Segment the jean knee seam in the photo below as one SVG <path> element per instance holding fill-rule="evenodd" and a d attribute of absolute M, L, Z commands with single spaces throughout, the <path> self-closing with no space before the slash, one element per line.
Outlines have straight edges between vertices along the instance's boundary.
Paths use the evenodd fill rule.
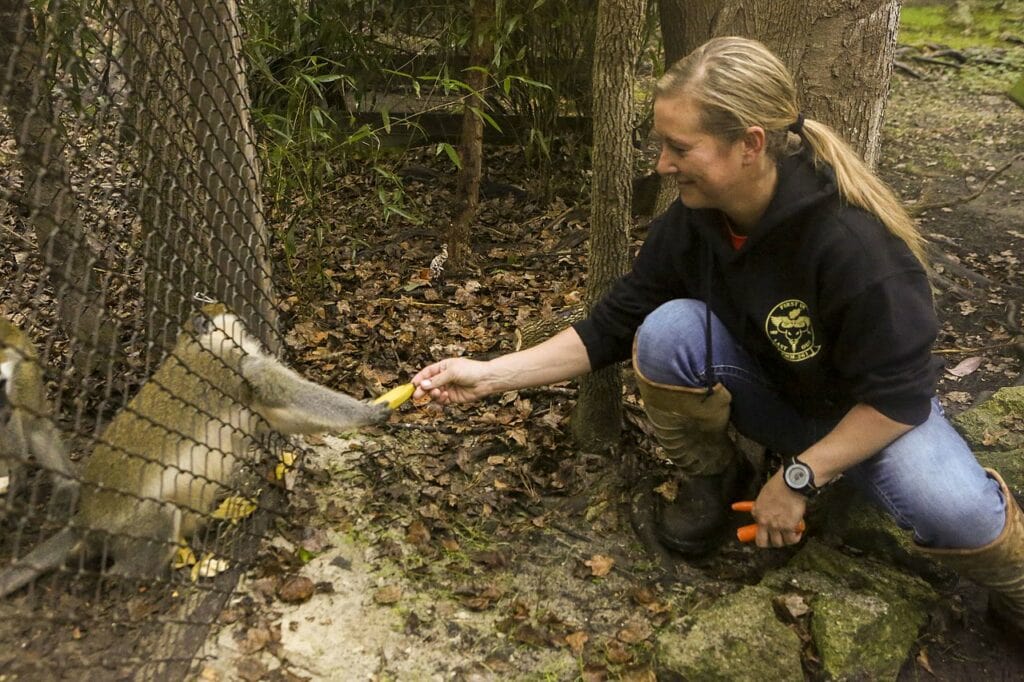
<path fill-rule="evenodd" d="M 742 380 L 754 383 L 763 388 L 771 390 L 773 388 L 771 384 L 765 381 L 763 377 L 744 368 L 730 365 L 713 365 L 712 368 L 716 376 L 721 377 L 728 377 Z M 706 382 L 707 378 L 707 371 L 699 373 L 702 381 Z"/>

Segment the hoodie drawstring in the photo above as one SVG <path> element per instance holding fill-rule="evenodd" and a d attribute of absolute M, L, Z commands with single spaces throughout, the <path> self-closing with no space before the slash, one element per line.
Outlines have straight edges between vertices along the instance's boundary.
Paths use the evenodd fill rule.
<path fill-rule="evenodd" d="M 707 241 L 707 258 L 705 287 L 706 327 L 705 331 L 706 343 L 706 354 L 705 381 L 707 385 L 707 395 L 711 395 L 715 384 L 717 384 L 713 363 L 712 324 L 712 316 L 711 303 L 713 264 L 714 254 L 711 242 Z"/>

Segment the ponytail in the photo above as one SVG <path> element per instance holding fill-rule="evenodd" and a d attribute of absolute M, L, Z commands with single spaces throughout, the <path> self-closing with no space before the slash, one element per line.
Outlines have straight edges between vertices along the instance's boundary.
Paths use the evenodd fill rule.
<path fill-rule="evenodd" d="M 805 119 L 801 136 L 812 152 L 816 162 L 824 162 L 831 166 L 835 174 L 840 194 L 850 204 L 861 208 L 875 215 L 889 231 L 904 241 L 915 257 L 927 268 L 926 243 L 912 219 L 894 193 L 876 174 L 871 171 L 856 152 L 829 125 L 810 119 Z"/>

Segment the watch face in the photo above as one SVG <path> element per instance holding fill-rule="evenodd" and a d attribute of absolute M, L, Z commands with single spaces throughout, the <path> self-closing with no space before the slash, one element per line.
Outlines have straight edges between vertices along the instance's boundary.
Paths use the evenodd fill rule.
<path fill-rule="evenodd" d="M 806 487 L 810 484 L 811 476 L 809 468 L 805 465 L 801 463 L 793 463 L 785 469 L 784 478 L 788 486 L 794 489 L 802 489 Z"/>

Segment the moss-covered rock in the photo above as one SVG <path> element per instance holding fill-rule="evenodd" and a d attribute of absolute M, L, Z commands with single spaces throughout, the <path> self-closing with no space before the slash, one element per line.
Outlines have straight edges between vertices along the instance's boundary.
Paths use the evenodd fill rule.
<path fill-rule="evenodd" d="M 901 617 L 901 608 L 874 595 L 849 591 L 822 594 L 812 600 L 813 616 L 811 622 L 811 632 L 827 679 L 841 680 L 854 679 L 869 679 L 876 680 L 895 679 L 922 624 L 921 619 Z"/>
<path fill-rule="evenodd" d="M 927 617 L 928 611 L 938 597 L 925 581 L 874 560 L 848 556 L 812 540 L 784 568 L 767 575 L 760 584 L 778 592 L 788 591 L 801 593 L 811 608 L 810 630 L 821 661 L 823 673 L 830 679 L 894 679 Z"/>
<path fill-rule="evenodd" d="M 670 628 L 658 636 L 659 666 L 688 680 L 726 681 L 804 680 L 800 656 L 801 644 L 797 635 L 777 619 L 772 606 L 773 592 L 765 587 L 751 586 L 717 601 L 710 607 L 694 614 L 696 622 L 686 634 Z"/>
<path fill-rule="evenodd" d="M 799 618 L 812 637 L 825 679 L 895 679 L 939 595 L 918 574 L 935 583 L 950 584 L 956 580 L 955 573 L 916 551 L 909 533 L 897 527 L 887 514 L 841 484 L 826 494 L 808 518 L 811 526 L 826 530 L 824 536 L 864 550 L 873 558 L 849 556 L 812 539 L 783 568 L 767 574 L 758 586 L 748 587 L 693 615 L 695 623 L 687 632 L 667 631 L 659 635 L 659 664 L 686 679 L 717 680 L 802 679 L 800 638 L 776 617 L 772 603 L 782 595 L 799 595 L 799 601 L 810 606 L 810 613 Z M 1024 493 L 1024 388 L 1000 390 L 991 400 L 957 417 L 957 423 L 976 450 L 981 465 L 998 470 L 1017 495 Z"/>
<path fill-rule="evenodd" d="M 950 569 L 916 552 L 910 534 L 898 528 L 889 516 L 841 483 L 824 496 L 816 510 L 812 510 L 808 520 L 809 526 L 823 528 L 849 546 L 864 550 L 873 556 L 923 576 L 932 583 L 951 584 L 956 576 Z M 953 418 L 953 422 L 971 447 L 982 466 L 996 469 L 1019 499 L 1024 498 L 1024 386 L 1002 388 L 988 400 Z"/>
<path fill-rule="evenodd" d="M 921 576 L 931 583 L 950 587 L 956 583 L 957 577 L 954 571 L 943 564 L 917 551 L 910 532 L 900 528 L 887 513 L 848 484 L 841 481 L 830 493 L 824 504 L 813 512 L 808 521 L 809 527 L 825 529 L 826 535 L 839 539 L 843 545 L 865 551 L 870 557 Z"/>
<path fill-rule="evenodd" d="M 1024 386 L 1002 388 L 984 402 L 954 417 L 953 421 L 973 449 L 978 450 L 1011 450 L 1024 448 Z"/>
<path fill-rule="evenodd" d="M 986 452 L 976 453 L 979 461 L 983 466 L 997 470 L 1009 487 L 1019 497 L 1024 496 L 1024 449 L 996 452 Z"/>

